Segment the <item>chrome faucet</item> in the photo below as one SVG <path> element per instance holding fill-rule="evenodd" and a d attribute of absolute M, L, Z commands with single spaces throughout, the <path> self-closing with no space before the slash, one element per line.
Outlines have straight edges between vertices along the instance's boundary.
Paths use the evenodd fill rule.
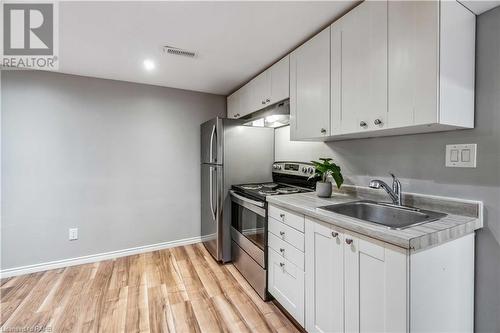
<path fill-rule="evenodd" d="M 389 174 L 391 175 L 393 179 L 392 190 L 391 188 L 388 184 L 381 180 L 374 180 L 370 181 L 369 187 L 374 189 L 378 189 L 382 188 L 388 193 L 392 200 L 395 205 L 397 205 L 401 206 L 402 204 L 402 197 L 401 184 L 394 174 Z"/>

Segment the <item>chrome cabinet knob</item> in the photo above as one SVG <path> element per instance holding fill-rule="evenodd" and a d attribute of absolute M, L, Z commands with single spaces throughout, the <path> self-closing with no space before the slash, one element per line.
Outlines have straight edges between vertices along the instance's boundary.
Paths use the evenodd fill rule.
<path fill-rule="evenodd" d="M 233 116 L 236 118 L 240 116 L 241 115 L 238 113 Z"/>
<path fill-rule="evenodd" d="M 346 238 L 345 240 L 346 244 L 351 245 L 353 243 L 353 239 Z"/>
<path fill-rule="evenodd" d="M 280 231 L 280 235 L 283 236 L 285 235 L 285 232 L 284 231 Z"/>
<path fill-rule="evenodd" d="M 281 213 L 280 216 L 281 219 L 284 219 L 285 218 L 285 214 Z"/>
<path fill-rule="evenodd" d="M 284 267 L 285 265 L 285 263 L 281 262 L 280 263 L 280 267 Z"/>
<path fill-rule="evenodd" d="M 283 253 L 284 253 L 285 249 L 284 248 L 280 248 L 280 252 Z"/>
<path fill-rule="evenodd" d="M 334 231 L 331 232 L 333 233 L 331 233 L 334 238 L 338 237 L 339 233 Z"/>
<path fill-rule="evenodd" d="M 326 133 L 326 129 L 322 128 L 321 129 L 321 133 L 324 134 Z"/>
<path fill-rule="evenodd" d="M 269 97 L 267 100 L 266 98 L 266 102 L 269 103 L 270 101 Z"/>
<path fill-rule="evenodd" d="M 367 125 L 368 124 L 364 121 L 361 121 L 360 123 L 360 127 L 366 127 Z"/>
<path fill-rule="evenodd" d="M 307 173 L 308 168 L 306 167 L 302 167 L 302 171 L 303 173 Z"/>
<path fill-rule="evenodd" d="M 265 105 L 267 103 L 265 101 L 261 101 L 262 105 Z"/>
<path fill-rule="evenodd" d="M 382 124 L 382 120 L 380 119 L 375 119 L 374 122 L 375 125 L 381 125 Z"/>

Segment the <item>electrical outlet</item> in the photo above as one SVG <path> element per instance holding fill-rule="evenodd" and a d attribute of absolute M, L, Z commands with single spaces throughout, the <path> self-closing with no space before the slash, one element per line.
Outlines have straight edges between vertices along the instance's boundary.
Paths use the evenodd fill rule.
<path fill-rule="evenodd" d="M 72 240 L 77 240 L 78 238 L 78 228 L 70 228 L 69 231 L 69 238 L 70 242 Z"/>
<path fill-rule="evenodd" d="M 476 158 L 477 144 L 458 144 L 454 145 L 446 145 L 446 161 L 445 163 L 446 167 L 476 168 Z"/>

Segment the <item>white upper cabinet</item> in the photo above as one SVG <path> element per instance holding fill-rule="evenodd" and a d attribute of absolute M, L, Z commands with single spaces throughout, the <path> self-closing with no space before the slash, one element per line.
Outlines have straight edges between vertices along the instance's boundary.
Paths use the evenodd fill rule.
<path fill-rule="evenodd" d="M 418 130 L 419 126 L 424 126 L 431 130 L 443 130 L 457 128 L 474 128 L 474 84 L 475 62 L 475 15 L 456 1 L 411 1 L 407 2 L 389 1 L 388 7 L 389 65 L 389 87 L 388 126 L 394 128 L 412 126 Z"/>
<path fill-rule="evenodd" d="M 300 135 L 291 134 L 291 138 L 297 140 L 335 140 L 441 131 L 474 127 L 475 28 L 475 15 L 456 1 L 365 1 L 330 26 L 330 97 L 331 101 L 330 132 L 327 138 L 320 138 L 314 133 L 304 132 Z M 310 127 L 311 120 L 298 119 L 294 126 L 298 129 Z M 311 89 L 318 89 L 311 84 Z"/>
<path fill-rule="evenodd" d="M 389 38 L 389 105 L 388 122 L 390 127 L 394 128 L 416 124 L 434 123 L 438 121 L 437 115 L 438 101 L 438 75 L 439 65 L 438 60 L 439 32 L 437 28 L 439 24 L 439 2 L 431 1 L 420 1 L 402 2 L 389 2 L 389 28 L 388 32 Z"/>
<path fill-rule="evenodd" d="M 292 140 L 314 140 L 321 141 L 442 131 L 474 127 L 475 29 L 475 15 L 456 1 L 365 1 L 336 21 L 329 27 L 313 37 L 228 98 L 228 117 L 238 118 L 290 97 L 290 131 Z"/>
<path fill-rule="evenodd" d="M 227 97 L 227 117 L 235 119 L 242 117 L 252 112 L 253 95 L 252 93 L 251 84 L 249 83 Z"/>
<path fill-rule="evenodd" d="M 270 96 L 270 103 L 272 104 L 289 98 L 289 88 L 290 82 L 289 77 L 290 73 L 289 66 L 289 57 L 288 55 L 282 59 L 270 68 L 271 85 Z"/>
<path fill-rule="evenodd" d="M 264 108 L 275 103 L 283 100 L 289 98 L 289 57 L 288 55 L 260 74 L 233 94 L 227 97 L 227 114 L 228 118 L 239 118 Z"/>
<path fill-rule="evenodd" d="M 330 28 L 328 27 L 291 53 L 290 58 L 290 110 L 291 140 L 312 139 L 321 138 L 330 135 Z"/>
<path fill-rule="evenodd" d="M 240 117 L 241 107 L 241 94 L 242 90 L 240 89 L 231 95 L 227 97 L 227 117 L 230 118 L 238 118 Z"/>
<path fill-rule="evenodd" d="M 387 2 L 381 1 L 365 1 L 332 25 L 331 41 L 332 45 L 331 55 L 332 71 L 331 77 L 332 83 L 332 129 L 332 135 L 362 132 L 380 129 L 385 127 L 387 115 Z"/>
<path fill-rule="evenodd" d="M 269 105 L 270 101 L 271 80 L 271 76 L 269 70 L 263 72 L 260 74 L 250 82 L 250 85 L 252 93 L 252 99 L 251 101 L 252 105 L 250 106 L 251 112 L 259 110 Z"/>

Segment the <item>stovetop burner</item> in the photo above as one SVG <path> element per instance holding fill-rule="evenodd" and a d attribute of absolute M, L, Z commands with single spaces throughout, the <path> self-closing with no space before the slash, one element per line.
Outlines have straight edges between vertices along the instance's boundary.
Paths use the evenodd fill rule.
<path fill-rule="evenodd" d="M 262 189 L 264 190 L 260 190 L 258 193 L 262 195 L 275 195 L 280 193 L 276 190 L 268 189 Z"/>
<path fill-rule="evenodd" d="M 258 184 L 250 184 L 246 185 L 241 185 L 240 187 L 246 190 L 258 190 L 262 188 L 262 185 Z"/>
<path fill-rule="evenodd" d="M 279 186 L 278 184 L 274 183 L 264 183 L 266 184 L 262 184 L 262 187 L 273 189 Z"/>
<path fill-rule="evenodd" d="M 284 188 L 279 188 L 276 190 L 278 193 L 285 194 L 299 193 L 301 190 L 299 188 L 293 187 L 282 187 Z"/>

